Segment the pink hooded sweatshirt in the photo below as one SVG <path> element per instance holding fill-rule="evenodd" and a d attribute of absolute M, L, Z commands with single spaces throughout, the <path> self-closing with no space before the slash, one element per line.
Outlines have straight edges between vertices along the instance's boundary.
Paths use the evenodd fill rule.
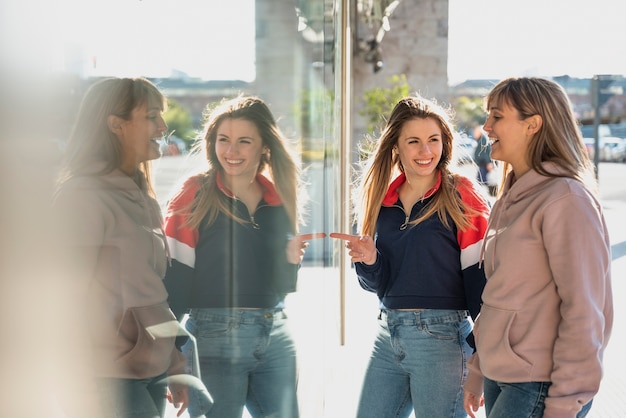
<path fill-rule="evenodd" d="M 531 170 L 515 181 L 513 172 L 508 175 L 502 196 L 493 206 L 484 243 L 484 260 L 487 283 L 483 293 L 483 304 L 474 329 L 477 351 L 468 361 L 469 374 L 464 390 L 479 396 L 483 393 L 483 376 L 495 381 L 514 383 L 543 381 L 551 383 L 545 403 L 544 418 L 574 417 L 584 404 L 588 403 L 598 391 L 602 375 L 602 358 L 613 324 L 613 308 L 611 284 L 611 252 L 608 232 L 600 204 L 581 182 L 565 177 L 548 177 Z M 548 172 L 560 173 L 559 167 L 552 163 L 543 163 Z"/>

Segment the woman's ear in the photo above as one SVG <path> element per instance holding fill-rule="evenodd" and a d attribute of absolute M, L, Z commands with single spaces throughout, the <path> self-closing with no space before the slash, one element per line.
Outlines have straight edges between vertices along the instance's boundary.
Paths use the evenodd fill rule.
<path fill-rule="evenodd" d="M 121 132 L 121 128 L 123 120 L 123 119 L 118 116 L 114 115 L 109 115 L 107 119 L 107 123 L 109 130 L 115 134 L 120 134 Z"/>
<path fill-rule="evenodd" d="M 531 116 L 527 118 L 529 134 L 533 135 L 536 133 L 541 129 L 543 121 L 541 116 L 537 114 Z"/>

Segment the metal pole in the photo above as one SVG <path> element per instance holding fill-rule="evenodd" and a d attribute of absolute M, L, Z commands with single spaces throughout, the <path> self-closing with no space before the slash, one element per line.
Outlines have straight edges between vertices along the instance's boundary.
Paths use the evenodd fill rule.
<path fill-rule="evenodd" d="M 351 73 L 352 37 L 350 21 L 350 0 L 341 0 L 341 27 L 337 30 L 340 34 L 340 98 L 340 149 L 341 153 L 340 168 L 340 232 L 348 231 L 350 215 L 349 210 L 350 186 L 349 182 L 351 165 L 350 161 L 351 151 L 350 143 L 351 133 L 351 119 L 350 115 L 351 109 Z M 346 276 L 349 266 L 346 250 L 339 251 L 340 299 L 340 344 L 345 346 L 346 300 Z"/>

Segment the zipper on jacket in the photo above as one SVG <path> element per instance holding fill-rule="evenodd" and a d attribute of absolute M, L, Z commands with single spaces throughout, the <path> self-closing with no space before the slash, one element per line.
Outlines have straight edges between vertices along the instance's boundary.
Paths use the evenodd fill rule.
<path fill-rule="evenodd" d="M 249 212 L 246 206 L 243 202 L 242 200 L 235 196 L 230 197 L 243 206 L 248 214 L 250 223 L 253 228 L 253 229 L 257 229 L 257 230 L 261 228 L 259 224 L 255 222 L 254 214 Z M 260 208 L 267 206 L 269 206 L 265 204 L 260 204 L 262 205 L 257 206 L 255 210 L 255 214 Z"/>
<path fill-rule="evenodd" d="M 251 224 L 253 228 L 258 230 L 259 229 L 261 228 L 259 224 L 255 222 L 254 214 L 249 213 L 250 221 Z M 256 208 L 254 213 L 255 213 L 260 209 L 269 205 L 265 204 L 261 204 Z"/>
<path fill-rule="evenodd" d="M 409 222 L 410 216 L 408 215 L 406 215 L 404 223 L 401 225 L 399 229 L 401 230 L 405 230 L 407 227 Z"/>
<path fill-rule="evenodd" d="M 250 215 L 250 221 L 253 228 L 258 230 L 259 228 L 260 230 L 260 225 L 259 225 L 255 222 L 254 215 Z"/>
<path fill-rule="evenodd" d="M 395 204 L 397 205 L 393 205 L 393 207 L 396 207 L 401 210 L 405 214 L 405 218 L 404 222 L 400 225 L 399 230 L 405 230 L 408 226 L 410 219 L 410 214 L 407 215 L 406 212 L 402 206 Z"/>
<path fill-rule="evenodd" d="M 399 230 L 405 230 L 408 226 L 410 222 L 410 220 L 411 214 L 415 206 L 415 204 L 411 210 L 411 212 L 407 214 L 403 206 L 399 205 L 393 205 L 393 206 L 398 208 L 403 211 L 404 215 L 405 213 L 405 218 L 404 222 L 400 225 Z M 418 203 L 423 204 L 424 199 L 424 195 L 416 204 Z"/>

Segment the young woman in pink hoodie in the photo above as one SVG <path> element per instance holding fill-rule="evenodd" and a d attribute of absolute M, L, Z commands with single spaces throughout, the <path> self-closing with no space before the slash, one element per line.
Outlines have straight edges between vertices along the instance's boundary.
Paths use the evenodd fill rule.
<path fill-rule="evenodd" d="M 503 161 L 505 174 L 499 197 L 492 209 L 483 249 L 484 265 L 487 282 L 482 295 L 483 304 L 474 329 L 477 351 L 468 362 L 469 375 L 465 385 L 464 407 L 471 418 L 484 400 L 487 418 L 535 417 L 564 418 L 585 417 L 599 388 L 602 372 L 602 356 L 610 335 L 613 319 L 610 242 L 602 207 L 594 193 L 595 185 L 593 170 L 567 95 L 559 85 L 552 81 L 538 78 L 510 78 L 498 83 L 486 98 L 488 117 L 484 127 L 491 141 L 493 159 Z"/>

